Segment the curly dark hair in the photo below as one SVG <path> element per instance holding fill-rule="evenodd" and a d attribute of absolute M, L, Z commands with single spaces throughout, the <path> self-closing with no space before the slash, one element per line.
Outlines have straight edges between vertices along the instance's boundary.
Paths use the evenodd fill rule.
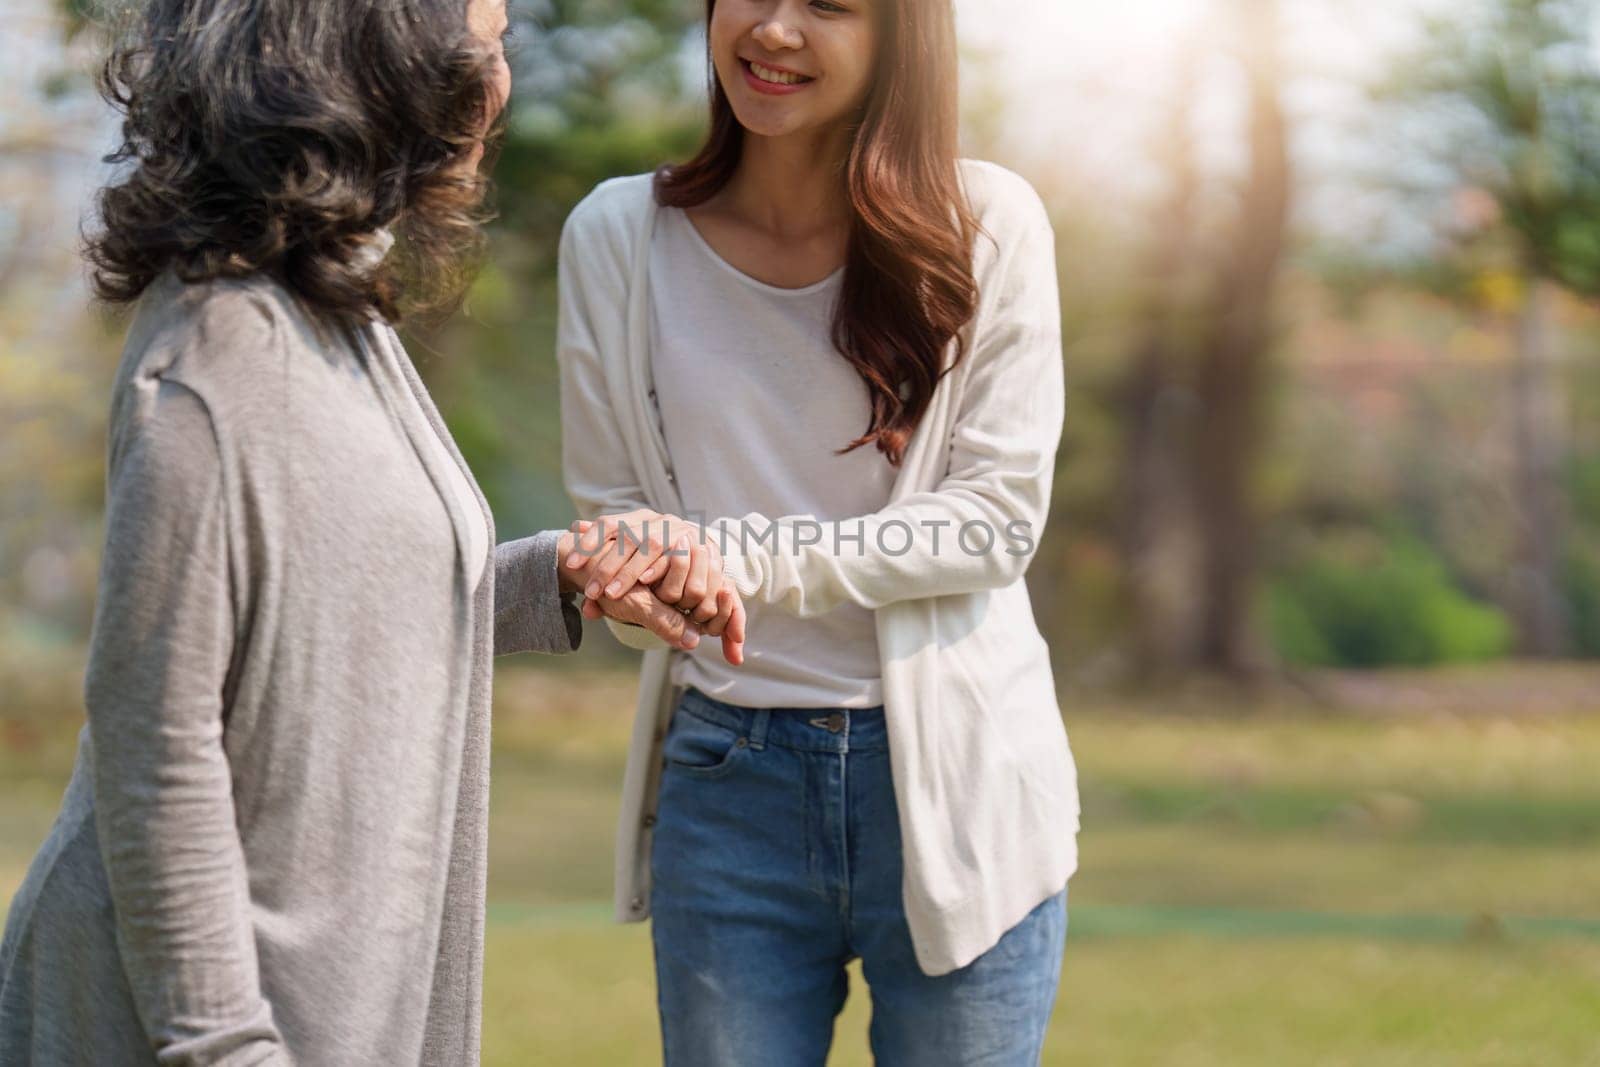
<path fill-rule="evenodd" d="M 469 31 L 465 0 L 147 0 L 127 15 L 101 75 L 100 90 L 123 114 L 121 145 L 106 161 L 129 166 L 98 195 L 99 229 L 86 240 L 96 292 L 111 303 L 133 302 L 168 267 L 189 282 L 264 272 L 278 279 L 314 309 L 345 321 L 453 307 L 482 252 L 487 185 L 470 160 L 483 135 L 495 55 Z M 397 238 L 394 254 L 377 262 L 370 249 L 374 232 L 385 227 Z"/>

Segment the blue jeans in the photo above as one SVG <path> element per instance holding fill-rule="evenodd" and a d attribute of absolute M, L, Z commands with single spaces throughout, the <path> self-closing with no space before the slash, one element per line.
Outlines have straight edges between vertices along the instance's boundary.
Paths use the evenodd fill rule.
<path fill-rule="evenodd" d="M 847 998 L 847 963 L 859 956 L 872 1001 L 870 1044 L 876 1062 L 894 1067 L 1021 1067 L 1038 1064 L 1059 978 L 1066 926 L 1065 890 L 1041 903 L 986 953 L 961 970 L 931 978 L 917 965 L 901 899 L 901 845 L 883 709 L 750 709 L 719 702 L 690 687 L 675 710 L 664 745 L 665 762 L 652 855 L 652 929 L 666 1067 L 821 1067 L 827 1058 L 836 1016 Z"/>

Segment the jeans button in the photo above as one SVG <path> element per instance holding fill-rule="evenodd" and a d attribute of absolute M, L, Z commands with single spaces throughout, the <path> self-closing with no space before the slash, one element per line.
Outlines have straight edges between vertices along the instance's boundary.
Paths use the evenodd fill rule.
<path fill-rule="evenodd" d="M 830 732 L 838 733 L 844 730 L 846 723 L 846 718 L 844 714 L 838 712 L 834 712 L 828 716 L 827 723 L 827 727 Z"/>

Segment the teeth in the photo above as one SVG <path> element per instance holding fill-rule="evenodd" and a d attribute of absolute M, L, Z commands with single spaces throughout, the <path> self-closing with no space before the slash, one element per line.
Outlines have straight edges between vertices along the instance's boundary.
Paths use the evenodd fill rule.
<path fill-rule="evenodd" d="M 759 79 L 773 84 L 794 85 L 807 80 L 797 75 L 777 71 L 752 61 L 751 69 Z"/>

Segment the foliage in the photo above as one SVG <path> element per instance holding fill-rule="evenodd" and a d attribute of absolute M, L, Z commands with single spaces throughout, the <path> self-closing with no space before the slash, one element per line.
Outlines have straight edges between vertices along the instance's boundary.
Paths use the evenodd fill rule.
<path fill-rule="evenodd" d="M 509 48 L 516 88 L 494 172 L 500 219 L 493 228 L 494 252 L 467 301 L 467 315 L 442 337 L 410 339 L 425 374 L 507 537 L 565 523 L 572 517 L 559 477 L 559 413 L 553 348 L 555 254 L 561 226 L 573 207 L 603 179 L 648 171 L 691 152 L 703 127 L 702 98 L 683 77 L 696 45 L 691 32 L 702 9 L 690 0 L 537 0 L 513 9 L 514 36 Z M 430 351 L 450 353 L 450 358 L 430 358 Z"/>
<path fill-rule="evenodd" d="M 1485 660 L 1505 654 L 1509 647 L 1510 625 L 1496 608 L 1474 601 L 1457 587 L 1440 559 L 1423 543 L 1403 536 L 1391 536 L 1374 544 L 1363 539 L 1345 553 L 1324 552 L 1273 580 L 1269 592 L 1269 617 L 1274 642 L 1280 654 L 1289 662 L 1312 666 L 1376 667 Z"/>
<path fill-rule="evenodd" d="M 1396 74 L 1378 89 L 1377 99 L 1414 124 L 1413 163 L 1445 176 L 1451 191 L 1481 190 L 1493 198 L 1498 219 L 1471 208 L 1465 217 L 1446 221 L 1463 245 L 1487 234 L 1508 232 L 1516 237 L 1516 266 L 1559 281 L 1577 291 L 1600 294 L 1600 57 L 1592 46 L 1593 10 L 1585 0 L 1488 0 L 1484 3 L 1427 18 L 1425 44 L 1396 65 Z"/>
<path fill-rule="evenodd" d="M 1571 637 L 1574 655 L 1586 658 L 1600 658 L 1600 551 L 1580 546 L 1572 549 L 1566 563 L 1565 588 L 1571 625 Z"/>
<path fill-rule="evenodd" d="M 687 0 L 536 0 L 515 9 L 510 53 L 516 91 L 496 172 L 497 184 L 508 192 L 500 203 L 508 228 L 542 250 L 550 248 L 566 214 L 594 185 L 605 178 L 648 170 L 689 150 L 702 125 L 699 93 L 687 91 L 685 73 L 696 46 L 690 31 L 698 22 L 700 6 Z M 549 255 L 534 255 L 535 267 L 548 268 Z"/>
<path fill-rule="evenodd" d="M 1600 94 L 1595 51 L 1587 47 L 1589 3 L 1582 0 L 1471 0 L 1429 24 L 1423 45 L 1376 98 L 1379 107 L 1411 124 L 1389 192 L 1415 181 L 1428 187 L 1427 213 L 1442 214 L 1441 242 L 1398 272 L 1372 273 L 1370 258 L 1331 259 L 1290 277 L 1281 311 L 1282 417 L 1260 445 L 1272 630 L 1280 650 L 1296 662 L 1383 663 L 1476 657 L 1503 646 L 1498 613 L 1483 602 L 1504 597 L 1519 510 L 1504 493 L 1503 322 L 1532 263 L 1581 293 L 1600 294 Z M 555 238 L 570 208 L 604 178 L 646 171 L 691 151 L 704 124 L 701 0 L 513 0 L 515 93 L 494 178 L 500 190 L 492 256 L 457 322 L 407 341 L 495 509 L 502 536 L 517 536 L 571 518 L 559 474 L 560 434 L 553 347 Z M 1041 131 L 1028 130 L 1029 150 L 1009 154 L 998 128 L 1022 112 L 1007 94 L 968 108 L 990 130 L 975 142 L 1028 175 L 1051 206 L 1061 258 L 1069 404 L 1050 527 L 1030 578 L 1040 618 L 1068 677 L 1091 676 L 1128 633 L 1117 455 L 1127 418 L 1118 393 L 1129 351 L 1150 315 L 1136 284 L 1146 254 L 1128 234 L 1128 189 L 1084 181 L 1075 156 L 1091 147 L 1068 138 L 1046 150 Z M 1 284 L 0 409 L 7 427 L 0 456 L 0 627 L 17 648 L 80 640 L 86 633 L 97 547 L 104 404 L 117 342 L 89 326 L 53 332 L 34 350 L 15 340 L 84 303 L 51 277 L 64 299 L 52 304 Z M 1573 444 L 1567 484 L 1572 532 L 1563 574 L 1579 653 L 1600 656 L 1600 473 L 1593 431 Z M 1196 418 L 1194 388 L 1186 374 L 1156 397 L 1165 417 Z M 78 28 L 91 27 L 124 0 L 54 0 Z M 1196 240 L 1229 243 L 1215 223 L 1232 192 L 1202 195 Z M 1565 310 L 1556 325 L 1576 372 L 1600 337 L 1583 335 Z M 1344 530 L 1385 530 L 1397 523 L 1427 545 L 1379 534 L 1353 549 Z M 1572 425 L 1598 424 L 1593 391 Z M 1328 293 L 1359 322 L 1332 323 Z M 1202 291 L 1209 269 L 1171 286 Z M 1205 492 L 1186 474 L 1172 494 Z M 1215 154 L 1238 155 L 1246 146 L 1236 137 Z M 1161 215 L 1138 216 L 1160 233 Z"/>

